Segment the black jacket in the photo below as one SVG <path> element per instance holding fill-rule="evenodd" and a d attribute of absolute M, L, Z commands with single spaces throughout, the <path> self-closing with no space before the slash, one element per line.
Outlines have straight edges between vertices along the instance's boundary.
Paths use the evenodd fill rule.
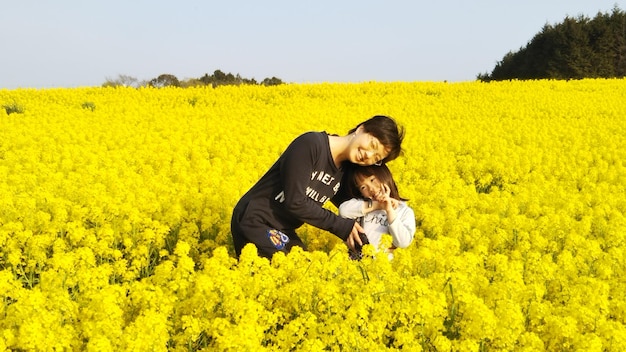
<path fill-rule="evenodd" d="M 331 156 L 328 134 L 324 132 L 309 132 L 301 135 L 294 140 L 274 164 L 261 178 L 240 200 L 235 207 L 234 212 L 240 215 L 240 219 L 249 223 L 251 221 L 264 223 L 269 227 L 281 230 L 294 230 L 306 223 L 330 232 L 345 240 L 351 231 L 354 224 L 354 220 L 342 218 L 330 210 L 323 208 L 324 203 L 330 199 L 337 206 L 343 199 L 333 199 L 338 193 L 345 167 L 337 168 Z"/>

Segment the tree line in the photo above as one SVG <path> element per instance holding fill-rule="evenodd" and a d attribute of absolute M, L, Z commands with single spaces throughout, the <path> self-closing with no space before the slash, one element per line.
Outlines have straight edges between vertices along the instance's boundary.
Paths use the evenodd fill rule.
<path fill-rule="evenodd" d="M 592 19 L 583 15 L 576 17 L 566 17 L 563 22 L 553 25 L 547 24 L 523 47 L 516 52 L 511 51 L 504 56 L 502 60 L 497 62 L 491 73 L 482 73 L 477 75 L 477 79 L 483 81 L 519 79 L 569 79 L 626 77 L 626 13 L 616 5 L 611 12 L 599 13 Z M 211 76 L 207 73 L 200 77 L 182 80 L 171 74 L 163 74 L 149 80 L 141 81 L 131 76 L 120 75 L 115 79 L 107 79 L 103 86 L 160 87 L 174 86 L 181 87 L 236 85 L 258 85 L 273 86 L 285 83 L 278 77 L 266 78 L 259 82 L 252 78 L 243 78 L 238 74 L 226 73 L 216 69 Z"/>
<path fill-rule="evenodd" d="M 259 82 L 252 78 L 242 78 L 239 74 L 225 73 L 220 70 L 216 70 L 210 75 L 207 73 L 198 78 L 192 78 L 183 80 L 179 80 L 175 75 L 169 74 L 162 74 L 157 77 L 147 80 L 141 81 L 134 77 L 126 75 L 120 75 L 115 79 L 107 78 L 105 83 L 103 83 L 102 87 L 116 87 L 120 86 L 140 88 L 141 87 L 156 87 L 158 88 L 171 86 L 184 88 L 188 87 L 207 86 L 217 87 L 223 85 L 257 85 L 272 86 L 279 85 L 284 83 L 281 79 L 276 77 L 266 78 Z"/>
<path fill-rule="evenodd" d="M 497 63 L 491 73 L 479 74 L 477 78 L 483 81 L 517 79 L 571 79 L 594 78 L 613 78 L 626 76 L 626 13 L 619 9 L 616 5 L 610 13 L 599 13 L 592 19 L 581 15 L 575 18 L 567 16 L 563 22 L 555 25 L 546 24 L 540 32 L 534 36 L 530 42 L 518 51 L 507 53 L 502 60 Z"/>

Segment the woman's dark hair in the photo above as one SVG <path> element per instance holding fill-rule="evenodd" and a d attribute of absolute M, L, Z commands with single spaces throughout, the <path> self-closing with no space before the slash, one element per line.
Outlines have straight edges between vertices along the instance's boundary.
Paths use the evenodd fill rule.
<path fill-rule="evenodd" d="M 364 132 L 369 133 L 380 141 L 389 151 L 388 155 L 382 160 L 383 163 L 391 161 L 397 158 L 402 152 L 401 144 L 404 137 L 404 129 L 400 126 L 390 117 L 382 115 L 377 115 L 363 122 L 348 132 L 348 134 L 354 133 L 360 126 L 363 126 Z"/>
<path fill-rule="evenodd" d="M 408 199 L 401 197 L 396 184 L 393 178 L 392 174 L 387 165 L 384 164 L 380 166 L 373 165 L 369 166 L 358 166 L 350 169 L 350 176 L 349 193 L 354 198 L 363 198 L 358 186 L 358 181 L 374 175 L 378 180 L 380 182 L 389 186 L 390 190 L 390 197 L 407 202 Z"/>

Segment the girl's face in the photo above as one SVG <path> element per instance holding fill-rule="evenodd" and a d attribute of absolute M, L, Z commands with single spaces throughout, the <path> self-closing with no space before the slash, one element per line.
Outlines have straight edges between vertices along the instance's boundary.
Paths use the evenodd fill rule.
<path fill-rule="evenodd" d="M 388 151 L 382 143 L 377 138 L 370 134 L 363 131 L 363 127 L 359 127 L 356 132 L 355 137 L 351 143 L 350 160 L 352 163 L 364 166 L 375 165 L 380 165 L 383 159 L 388 155 Z"/>
<path fill-rule="evenodd" d="M 356 177 L 356 182 L 357 188 L 360 192 L 363 197 L 368 199 L 372 199 L 378 194 L 382 191 L 382 184 L 375 175 L 367 176 L 364 177 L 360 176 Z"/>

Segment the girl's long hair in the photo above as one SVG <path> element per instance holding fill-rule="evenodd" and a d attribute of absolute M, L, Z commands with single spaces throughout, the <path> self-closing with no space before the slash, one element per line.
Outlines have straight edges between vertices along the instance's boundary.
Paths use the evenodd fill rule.
<path fill-rule="evenodd" d="M 349 193 L 354 198 L 363 198 L 358 186 L 358 181 L 371 176 L 375 176 L 378 180 L 380 182 L 389 186 L 390 188 L 390 197 L 404 201 L 408 201 L 408 199 L 401 197 L 391 172 L 385 163 L 380 166 L 373 165 L 371 166 L 358 166 L 350 169 L 351 174 L 349 178 L 350 182 L 349 187 Z"/>

